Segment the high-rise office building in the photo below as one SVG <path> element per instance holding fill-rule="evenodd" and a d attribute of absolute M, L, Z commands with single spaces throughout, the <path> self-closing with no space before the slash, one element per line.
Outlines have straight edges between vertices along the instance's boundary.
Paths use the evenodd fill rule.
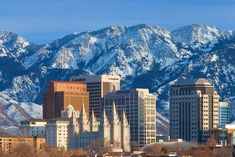
<path fill-rule="evenodd" d="M 112 92 L 107 94 L 103 99 L 103 106 L 106 112 L 109 117 L 111 116 L 112 110 L 113 102 L 115 102 L 117 111 L 120 117 L 122 117 L 122 111 L 125 111 L 126 113 L 127 118 L 130 125 L 131 138 L 132 146 L 136 143 L 138 147 L 142 147 L 148 144 L 156 142 L 156 99 L 155 95 L 151 94 L 150 94 L 148 89 L 131 89 L 133 90 L 118 91 Z"/>
<path fill-rule="evenodd" d="M 219 126 L 220 128 L 224 128 L 226 124 L 230 124 L 230 110 L 229 103 L 227 102 L 219 102 Z"/>
<path fill-rule="evenodd" d="M 189 79 L 182 79 L 180 80 L 170 87 L 170 135 L 171 139 L 182 139 L 188 141 L 206 142 L 206 141 L 210 135 L 209 134 L 210 130 L 218 128 L 219 122 L 219 96 L 212 85 L 210 84 L 208 80 L 200 78 L 195 80 Z"/>
<path fill-rule="evenodd" d="M 51 81 L 53 82 L 49 82 L 47 91 L 43 96 L 43 118 L 46 119 L 56 118 L 61 117 L 61 111 L 63 111 L 68 105 L 72 105 L 73 106 L 75 110 L 81 111 L 82 105 L 84 100 L 85 110 L 89 112 L 89 94 L 87 91 L 87 86 L 85 83 L 79 82 L 69 82 L 55 81 Z"/>
<path fill-rule="evenodd" d="M 99 118 L 101 114 L 102 116 L 101 100 L 106 94 L 113 91 L 120 90 L 120 78 L 119 76 L 105 75 L 96 75 L 98 76 L 92 75 L 80 75 L 82 76 L 77 76 L 71 77 L 71 81 L 76 81 L 83 82 L 87 84 L 87 89 L 89 93 L 90 97 L 89 98 L 90 115 L 93 109 L 94 112 L 96 117 Z"/>

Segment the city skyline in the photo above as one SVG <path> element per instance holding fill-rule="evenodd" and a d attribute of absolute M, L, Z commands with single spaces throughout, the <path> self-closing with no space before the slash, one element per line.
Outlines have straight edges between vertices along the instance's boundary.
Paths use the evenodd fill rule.
<path fill-rule="evenodd" d="M 83 1 L 77 1 L 73 0 L 69 3 L 64 0 L 56 1 L 52 0 L 32 1 L 27 0 L 19 1 L 13 0 L 11 1 L 1 1 L 0 5 L 3 6 L 0 11 L 0 18 L 1 22 L 0 27 L 0 31 L 7 31 L 19 33 L 29 40 L 38 44 L 42 44 L 62 37 L 73 32 L 94 31 L 112 25 L 129 26 L 143 23 L 151 25 L 157 25 L 172 30 L 182 26 L 197 23 L 201 24 L 214 25 L 223 30 L 233 30 L 235 25 L 233 18 L 235 14 L 233 10 L 235 6 L 235 2 L 231 0 L 220 1 L 218 0 L 214 1 L 210 0 L 204 1 L 196 1 L 194 0 L 189 2 L 185 0 L 175 1 L 140 1 L 140 0 L 133 2 L 133 0 L 123 1 L 125 0 L 117 1 L 112 1 L 102 0 L 98 2 L 93 0 Z"/>

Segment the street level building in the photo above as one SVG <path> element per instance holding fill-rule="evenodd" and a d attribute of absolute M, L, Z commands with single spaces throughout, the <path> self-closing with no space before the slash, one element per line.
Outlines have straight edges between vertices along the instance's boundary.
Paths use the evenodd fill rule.
<path fill-rule="evenodd" d="M 217 129 L 219 124 L 219 96 L 213 87 L 207 79 L 199 78 L 201 79 L 184 79 L 178 80 L 175 84 L 171 85 L 170 90 L 170 135 L 171 139 L 182 139 L 186 141 L 194 141 L 201 142 L 205 143 L 210 136 L 210 130 Z"/>
<path fill-rule="evenodd" d="M 33 151 L 40 152 L 38 151 L 43 151 L 45 147 L 46 141 L 46 139 L 44 138 L 27 137 L 23 136 L 1 136 L 0 139 L 0 149 L 1 153 L 6 154 L 13 151 L 20 146 L 22 146 L 26 145 L 32 147 Z"/>
<path fill-rule="evenodd" d="M 82 76 L 77 76 L 71 77 L 71 81 L 76 81 L 83 82 L 87 84 L 87 92 L 88 90 L 90 97 L 89 95 L 90 111 L 90 115 L 93 110 L 95 115 L 98 118 L 100 118 L 102 114 L 101 101 L 102 98 L 108 93 L 113 91 L 120 90 L 120 78 L 119 76 L 107 75 L 80 75 Z"/>
<path fill-rule="evenodd" d="M 47 120 L 41 119 L 31 119 L 29 120 L 21 121 L 20 125 L 19 129 L 20 127 L 20 134 L 21 136 L 38 137 L 46 137 L 46 129 L 45 129 L 47 122 Z"/>
<path fill-rule="evenodd" d="M 47 146 L 57 148 L 61 148 L 66 149 L 68 148 L 68 144 L 69 132 L 68 133 L 69 119 L 67 118 L 56 118 L 48 120 L 48 122 L 46 126 L 46 138 Z"/>
<path fill-rule="evenodd" d="M 108 118 L 105 111 L 103 111 L 103 115 L 99 123 L 93 112 L 89 118 L 85 110 L 84 103 L 81 111 L 75 111 L 72 105 L 67 106 L 67 107 L 62 113 L 62 118 L 50 119 L 46 127 L 46 133 L 47 145 L 50 147 L 54 147 L 68 149 L 87 148 L 91 146 L 96 141 L 96 147 L 104 148 L 109 147 L 115 147 L 120 149 L 126 152 L 130 152 L 130 128 L 124 111 L 122 117 L 122 121 L 118 116 L 115 105 L 113 105 L 113 111 L 112 109 L 113 117 L 110 119 Z"/>
<path fill-rule="evenodd" d="M 89 112 L 89 94 L 87 91 L 87 86 L 85 83 L 79 82 L 68 82 L 56 81 L 52 81 L 50 82 L 49 82 L 47 91 L 43 96 L 43 119 L 48 119 L 57 118 L 61 117 L 61 111 L 63 111 L 69 104 L 73 104 L 73 106 L 76 110 L 81 111 L 82 105 L 84 100 L 85 110 Z"/>

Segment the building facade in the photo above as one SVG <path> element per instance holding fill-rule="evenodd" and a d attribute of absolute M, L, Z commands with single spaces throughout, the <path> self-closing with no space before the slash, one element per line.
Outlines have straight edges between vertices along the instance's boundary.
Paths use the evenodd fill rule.
<path fill-rule="evenodd" d="M 56 118 L 48 120 L 48 122 L 46 126 L 46 140 L 47 146 L 52 147 L 67 149 L 68 147 L 69 131 L 68 133 L 69 123 L 70 122 L 68 118 Z"/>
<path fill-rule="evenodd" d="M 61 117 L 61 111 L 63 111 L 69 104 L 73 104 L 73 106 L 76 110 L 80 111 L 82 107 L 81 104 L 83 104 L 83 100 L 84 102 L 86 111 L 89 111 L 89 94 L 87 91 L 87 87 L 85 83 L 79 82 L 70 82 L 54 81 L 50 81 L 48 85 L 48 89 L 46 93 L 43 96 L 43 119 L 49 119 Z"/>
<path fill-rule="evenodd" d="M 178 80 L 175 84 L 170 86 L 170 135 L 171 139 L 182 139 L 188 141 L 206 142 L 209 136 L 210 136 L 209 131 L 218 128 L 219 122 L 219 97 L 213 86 L 209 82 L 208 80 L 200 78 L 202 79 L 189 80 L 191 79 L 185 80 Z"/>
<path fill-rule="evenodd" d="M 13 151 L 18 147 L 21 145 L 27 145 L 32 147 L 33 151 L 40 152 L 38 151 L 43 151 L 45 147 L 46 143 L 46 139 L 44 138 L 27 137 L 23 136 L 1 136 L 0 139 L 0 149 L 1 153 L 6 154 Z"/>
<path fill-rule="evenodd" d="M 227 124 L 230 124 L 230 107 L 228 102 L 219 102 L 219 127 L 221 128 L 225 128 L 226 123 Z"/>
<path fill-rule="evenodd" d="M 31 120 L 21 121 L 20 128 L 19 126 L 20 130 L 20 134 L 21 136 L 38 137 L 46 137 L 46 128 L 47 120 L 39 119 L 29 119 Z"/>
<path fill-rule="evenodd" d="M 101 102 L 101 98 L 102 98 L 108 93 L 113 91 L 120 90 L 120 78 L 119 76 L 105 75 L 93 76 L 95 75 L 83 75 L 79 76 L 71 77 L 71 81 L 76 81 L 83 82 L 87 84 L 87 89 L 90 95 L 89 99 L 90 107 L 90 115 L 93 109 L 94 112 L 96 117 L 100 119 L 100 115 L 102 115 Z"/>
<path fill-rule="evenodd" d="M 125 111 L 130 126 L 131 136 L 131 141 L 132 143 L 136 143 L 138 147 L 142 147 L 148 144 L 150 144 L 156 142 L 156 99 L 155 95 L 151 94 L 150 94 L 148 89 L 132 89 L 134 90 L 117 91 L 109 93 L 103 98 L 103 107 L 107 113 L 108 116 L 111 117 L 112 109 L 113 102 L 115 102 L 117 110 L 117 112 L 121 118 L 122 116 L 122 111 Z"/>
<path fill-rule="evenodd" d="M 227 138 L 227 144 L 230 145 L 235 145 L 235 123 L 234 122 L 230 124 L 226 124 L 225 126 Z"/>
<path fill-rule="evenodd" d="M 93 111 L 89 118 L 87 113 L 86 113 L 84 105 L 83 106 L 81 112 L 75 110 L 70 104 L 61 114 L 63 118 L 52 119 L 48 121 L 46 128 L 46 133 L 47 145 L 50 147 L 54 147 L 68 149 L 86 148 L 92 145 L 95 140 L 100 140 L 97 146 L 106 147 L 114 146 L 118 147 L 124 151 L 130 151 L 130 130 L 129 126 L 128 121 L 125 115 L 125 112 L 123 112 L 123 117 L 122 121 L 120 120 L 116 110 L 115 106 L 113 106 L 114 116 L 112 119 L 108 119 L 105 110 L 100 123 L 95 116 Z"/>

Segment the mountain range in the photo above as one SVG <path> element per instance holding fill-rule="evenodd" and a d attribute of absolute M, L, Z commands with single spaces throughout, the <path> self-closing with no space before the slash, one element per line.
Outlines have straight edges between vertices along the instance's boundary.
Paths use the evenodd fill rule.
<path fill-rule="evenodd" d="M 235 108 L 235 31 L 223 31 L 215 26 L 196 24 L 181 27 L 172 31 L 156 26 L 152 26 L 144 24 L 130 26 L 112 26 L 95 31 L 74 33 L 68 35 L 64 37 L 42 45 L 39 45 L 31 42 L 16 33 L 0 31 L 0 125 L 2 129 L 9 130 L 13 132 L 17 132 L 19 121 L 30 118 L 40 118 L 42 115 L 42 94 L 46 90 L 48 81 L 55 80 L 68 80 L 71 76 L 83 74 L 112 74 L 122 76 L 121 84 L 123 89 L 132 88 L 148 88 L 152 93 L 156 94 L 157 100 L 158 124 L 160 132 L 166 132 L 169 126 L 169 105 L 168 101 L 169 93 L 169 86 L 181 78 L 197 78 L 201 77 L 206 78 L 212 83 L 219 94 L 221 100 L 227 100 L 231 102 L 231 106 Z"/>

